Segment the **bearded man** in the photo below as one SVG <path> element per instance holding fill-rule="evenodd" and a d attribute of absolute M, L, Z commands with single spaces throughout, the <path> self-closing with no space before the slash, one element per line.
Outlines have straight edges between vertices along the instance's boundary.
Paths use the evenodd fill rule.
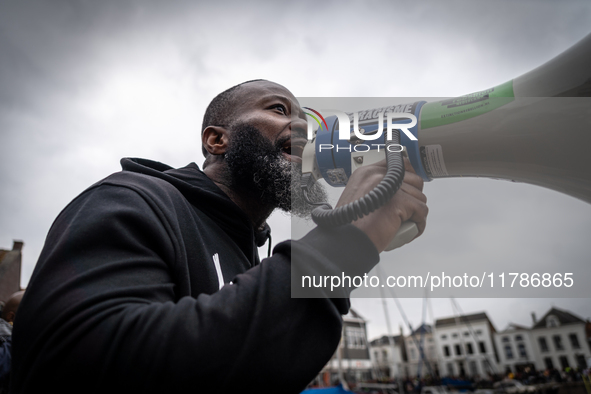
<path fill-rule="evenodd" d="M 91 186 L 65 208 L 52 226 L 21 305 L 14 329 L 13 387 L 14 393 L 61 392 L 269 392 L 298 393 L 317 374 L 334 352 L 341 335 L 341 316 L 349 310 L 348 298 L 292 299 L 290 295 L 290 269 L 292 248 L 308 258 L 307 265 L 319 265 L 339 273 L 342 266 L 358 266 L 361 271 L 368 272 L 404 220 L 414 220 L 422 233 L 427 213 L 420 177 L 408 170 L 404 184 L 389 204 L 352 224 L 331 230 L 316 228 L 301 240 L 283 242 L 275 247 L 273 256 L 260 263 L 257 250 L 270 235 L 265 221 L 274 209 L 295 210 L 300 216 L 310 209 L 290 186 L 297 182 L 306 129 L 305 115 L 293 95 L 283 87 L 272 82 L 257 80 L 238 85 L 218 95 L 206 110 L 201 137 L 206 158 L 203 172 L 193 163 L 179 169 L 143 159 L 122 159 L 123 170 Z M 355 172 L 338 205 L 353 201 L 373 188 L 386 172 L 383 165 Z M 319 201 L 324 198 L 319 188 L 310 194 Z"/>

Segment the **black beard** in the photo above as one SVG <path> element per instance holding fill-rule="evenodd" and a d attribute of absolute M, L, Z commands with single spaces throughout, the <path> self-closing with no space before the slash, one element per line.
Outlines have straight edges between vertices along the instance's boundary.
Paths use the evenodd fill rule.
<path fill-rule="evenodd" d="M 260 200 L 262 204 L 281 209 L 286 212 L 290 212 L 298 217 L 307 218 L 315 207 L 307 203 L 300 186 L 301 172 L 301 165 L 287 160 L 283 155 L 283 147 L 289 137 L 281 138 L 274 144 L 264 137 L 258 129 L 250 125 L 242 123 L 233 125 L 226 157 L 230 176 L 231 186 L 236 192 L 243 193 Z M 325 190 L 316 183 L 308 193 L 308 198 L 314 202 L 323 202 L 328 200 Z"/>

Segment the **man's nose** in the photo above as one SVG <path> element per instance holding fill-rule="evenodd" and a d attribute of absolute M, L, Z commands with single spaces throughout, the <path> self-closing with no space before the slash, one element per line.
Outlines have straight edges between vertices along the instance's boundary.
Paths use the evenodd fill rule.
<path fill-rule="evenodd" d="M 291 129 L 292 133 L 298 134 L 300 136 L 306 138 L 307 136 L 307 120 L 299 116 L 297 116 L 301 114 L 295 114 L 292 117 L 291 125 Z"/>

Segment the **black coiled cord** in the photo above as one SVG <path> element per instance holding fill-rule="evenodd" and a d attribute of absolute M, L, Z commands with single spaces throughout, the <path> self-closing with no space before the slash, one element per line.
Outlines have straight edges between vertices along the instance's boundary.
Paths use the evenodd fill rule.
<path fill-rule="evenodd" d="M 386 141 L 385 147 L 386 151 L 387 169 L 386 175 L 374 189 L 358 200 L 334 209 L 327 203 L 313 203 L 308 200 L 306 187 L 304 187 L 304 195 L 310 204 L 320 205 L 312 211 L 312 219 L 317 225 L 327 227 L 336 227 L 351 223 L 356 220 L 363 217 L 385 205 L 396 193 L 402 184 L 405 172 L 402 152 L 389 152 L 388 147 L 392 145 L 400 145 L 400 136 L 398 130 L 394 130 L 391 141 Z"/>

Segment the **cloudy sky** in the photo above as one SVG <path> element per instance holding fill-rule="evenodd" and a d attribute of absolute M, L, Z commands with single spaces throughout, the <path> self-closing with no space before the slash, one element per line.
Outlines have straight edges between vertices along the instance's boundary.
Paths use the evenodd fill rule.
<path fill-rule="evenodd" d="M 591 32 L 591 3 L 584 1 L 348 1 L 248 2 L 220 2 L 205 5 L 188 1 L 14 1 L 1 2 L 0 6 L 0 248 L 11 248 L 13 238 L 24 240 L 22 286 L 26 286 L 51 223 L 67 203 L 88 186 L 118 169 L 120 157 L 145 157 L 179 167 L 193 161 L 201 163 L 199 131 L 205 106 L 218 92 L 245 80 L 263 78 L 282 83 L 298 97 L 451 97 L 485 89 L 513 79 L 555 57 Z M 546 271 L 561 272 L 567 267 L 587 267 L 590 258 L 591 206 L 573 198 L 533 186 L 483 179 L 436 180 L 425 186 L 430 208 L 429 227 L 422 238 L 383 259 L 385 265 L 398 268 L 423 264 L 471 266 L 485 262 L 507 266 L 543 267 Z M 591 317 L 587 299 L 497 299 L 458 299 L 464 312 L 487 311 L 499 330 L 510 321 L 529 325 L 532 310 L 540 316 L 552 305 L 568 309 L 585 318 Z M 381 299 L 355 299 L 352 304 L 370 321 L 370 338 L 386 332 Z M 276 242 L 290 237 L 289 219 L 279 213 L 270 219 Z M 421 324 L 421 299 L 402 299 L 402 304 L 413 325 Z M 434 299 L 431 306 L 434 318 L 451 316 L 454 312 L 448 299 Z M 398 326 L 402 321 L 391 298 L 388 302 L 393 326 Z"/>

